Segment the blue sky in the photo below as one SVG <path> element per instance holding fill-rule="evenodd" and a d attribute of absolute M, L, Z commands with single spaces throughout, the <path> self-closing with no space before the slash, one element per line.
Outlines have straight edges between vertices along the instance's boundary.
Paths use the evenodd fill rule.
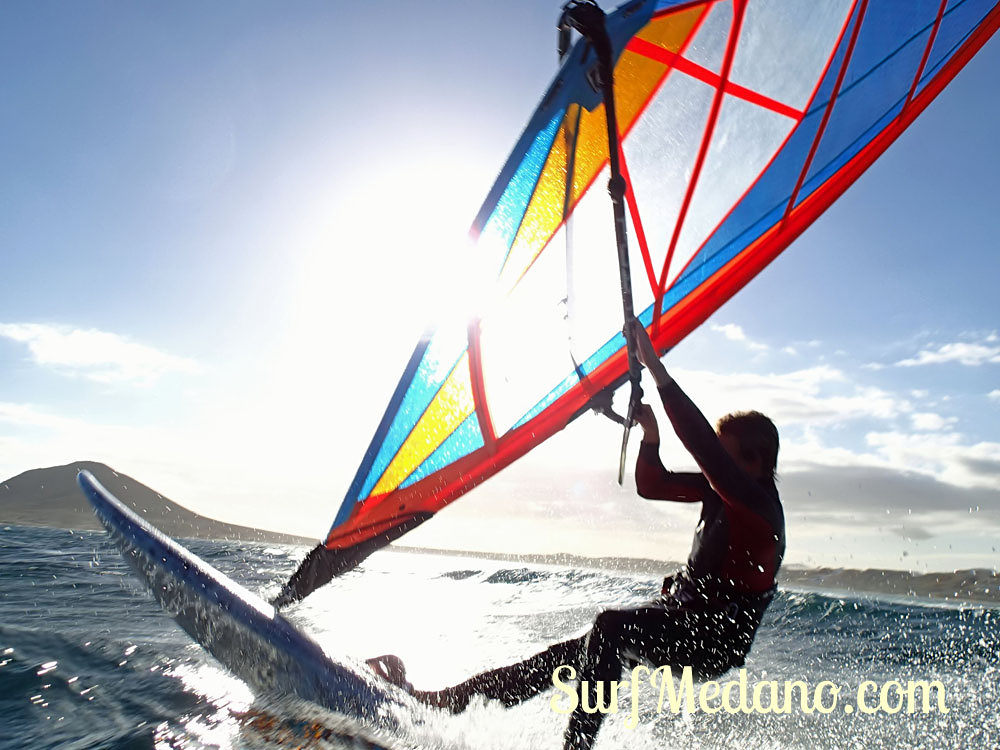
<path fill-rule="evenodd" d="M 438 269 L 465 230 L 555 68 L 555 26 L 559 3 L 477 3 L 259 3 L 20 3 L 0 7 L 0 63 L 5 71 L 0 126 L 0 244 L 5 279 L 0 297 L 0 477 L 81 459 L 104 460 L 201 514 L 319 537 L 325 532 L 418 334 L 458 279 Z M 1000 70 L 1000 46 L 994 38 L 874 167 L 786 252 L 665 360 L 711 419 L 733 408 L 757 407 L 772 414 L 783 431 L 782 488 L 789 516 L 790 563 L 918 568 L 995 567 L 1000 516 L 1000 324 L 995 286 L 1000 274 L 996 174 L 1000 159 L 995 71 Z M 683 558 L 693 522 L 689 511 L 644 503 L 614 484 L 619 434 L 608 422 L 587 417 L 407 538 L 411 543 Z M 683 467 L 689 461 L 675 445 L 664 443 L 664 459 Z"/>

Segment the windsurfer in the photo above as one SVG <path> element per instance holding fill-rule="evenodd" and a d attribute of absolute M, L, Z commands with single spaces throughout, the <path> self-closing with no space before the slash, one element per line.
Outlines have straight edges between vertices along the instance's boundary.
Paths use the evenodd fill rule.
<path fill-rule="evenodd" d="M 785 544 L 783 513 L 775 483 L 778 433 L 770 419 L 757 412 L 731 414 L 718 421 L 717 433 L 666 371 L 642 325 L 634 318 L 625 329 L 636 345 L 639 360 L 651 373 L 676 434 L 700 467 L 701 473 L 667 472 L 659 458 L 659 429 L 651 407 L 641 404 L 636 417 L 644 433 L 635 471 L 638 494 L 647 499 L 703 503 L 688 563 L 680 572 L 665 579 L 660 597 L 639 607 L 603 611 L 586 635 L 556 644 L 524 661 L 480 674 L 458 685 L 439 691 L 415 691 L 407 684 L 402 663 L 393 657 L 380 657 L 369 662 L 378 673 L 408 688 L 421 702 L 458 712 L 464 710 L 473 696 L 480 695 L 513 706 L 552 687 L 554 669 L 571 665 L 585 691 L 566 729 L 565 747 L 580 750 L 592 745 L 605 714 L 583 709 L 598 706 L 598 684 L 620 679 L 624 667 L 643 662 L 680 668 L 689 665 L 701 679 L 713 679 L 743 664 L 763 614 L 772 599 Z"/>

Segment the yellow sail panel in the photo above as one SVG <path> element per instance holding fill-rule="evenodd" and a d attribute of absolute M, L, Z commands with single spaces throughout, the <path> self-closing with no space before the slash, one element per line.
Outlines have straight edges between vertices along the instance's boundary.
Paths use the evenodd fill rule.
<path fill-rule="evenodd" d="M 673 52 L 679 52 L 684 46 L 696 25 L 700 21 L 708 6 L 708 4 L 693 7 L 668 15 L 653 20 L 641 29 L 634 37 L 653 43 Z"/>
<path fill-rule="evenodd" d="M 625 49 L 616 65 L 614 73 L 615 85 L 614 94 L 619 131 L 623 134 L 628 132 L 669 69 L 665 64 Z M 589 112 L 585 112 L 581 122 L 579 139 L 576 154 L 577 166 L 574 177 L 573 202 L 578 201 L 608 159 L 604 104 Z M 673 52 L 683 49 L 705 11 L 705 5 L 692 8 L 651 21 L 636 36 Z"/>
<path fill-rule="evenodd" d="M 575 145 L 571 207 L 590 186 L 608 160 L 608 152 L 604 105 L 600 104 L 590 111 L 581 111 L 577 133 L 572 132 L 577 120 L 577 105 L 570 107 L 556 137 L 505 263 L 501 276 L 502 286 L 509 290 L 531 264 L 562 223 L 567 173 L 567 143 Z M 666 64 L 626 50 L 622 54 L 615 68 L 615 96 L 619 128 L 623 133 L 629 130 L 668 70 Z M 683 48 L 705 11 L 705 6 L 697 6 L 650 22 L 637 36 L 673 52 L 678 52 Z"/>
<path fill-rule="evenodd" d="M 567 124 L 571 119 L 564 116 L 535 188 L 500 275 L 501 288 L 510 291 L 541 251 L 562 222 L 567 168 L 566 150 L 567 140 Z"/>
<path fill-rule="evenodd" d="M 385 494 L 395 489 L 433 453 L 475 409 L 469 366 L 468 352 L 460 359 L 379 480 L 370 495 Z"/>
<path fill-rule="evenodd" d="M 616 112 L 619 131 L 623 134 L 628 132 L 667 72 L 667 65 L 625 49 L 614 70 Z M 608 160 L 605 106 L 601 104 L 591 111 L 583 113 L 577 147 L 572 202 L 576 203 Z M 705 6 L 697 6 L 650 22 L 635 36 L 677 53 L 683 48 L 705 11 Z"/>
<path fill-rule="evenodd" d="M 668 67 L 663 63 L 626 50 L 622 54 L 615 69 L 615 101 L 620 130 L 625 133 L 635 121 L 641 109 L 648 101 L 654 89 L 660 82 Z"/>

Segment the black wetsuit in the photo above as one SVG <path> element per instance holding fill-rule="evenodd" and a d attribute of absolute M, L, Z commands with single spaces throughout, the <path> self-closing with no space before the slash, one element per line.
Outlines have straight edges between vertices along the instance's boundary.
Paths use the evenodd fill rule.
<path fill-rule="evenodd" d="M 690 665 L 697 676 L 708 680 L 744 663 L 763 613 L 771 600 L 785 545 L 783 513 L 774 481 L 755 481 L 734 462 L 707 421 L 679 387 L 673 383 L 659 390 L 664 406 L 679 438 L 703 470 L 701 474 L 670 473 L 661 465 L 656 444 L 643 443 L 637 460 L 636 481 L 641 496 L 651 499 L 702 502 L 702 512 L 686 567 L 676 575 L 666 578 L 660 598 L 635 608 L 604 611 L 597 616 L 589 634 L 557 644 L 520 663 L 486 672 L 442 693 L 453 709 L 462 709 L 473 695 L 482 695 L 513 706 L 551 687 L 554 669 L 569 664 L 589 686 L 588 706 L 597 706 L 596 682 L 619 680 L 624 667 L 643 662 L 680 668 Z M 581 706 L 572 714 L 566 736 L 566 747 L 589 748 L 595 738 L 604 713 L 586 713 Z"/>

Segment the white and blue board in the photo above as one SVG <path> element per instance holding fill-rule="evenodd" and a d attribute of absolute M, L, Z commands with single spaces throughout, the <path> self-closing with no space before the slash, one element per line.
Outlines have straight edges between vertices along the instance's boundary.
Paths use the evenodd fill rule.
<path fill-rule="evenodd" d="M 279 614 L 275 608 L 216 569 L 148 523 L 101 485 L 89 471 L 81 471 L 76 480 L 124 557 L 161 606 L 194 639 L 228 669 L 256 691 L 286 695 L 293 694 L 331 710 L 390 730 L 394 725 L 392 706 L 411 702 L 401 690 L 359 669 L 359 673 L 329 657 L 319 644 Z"/>

